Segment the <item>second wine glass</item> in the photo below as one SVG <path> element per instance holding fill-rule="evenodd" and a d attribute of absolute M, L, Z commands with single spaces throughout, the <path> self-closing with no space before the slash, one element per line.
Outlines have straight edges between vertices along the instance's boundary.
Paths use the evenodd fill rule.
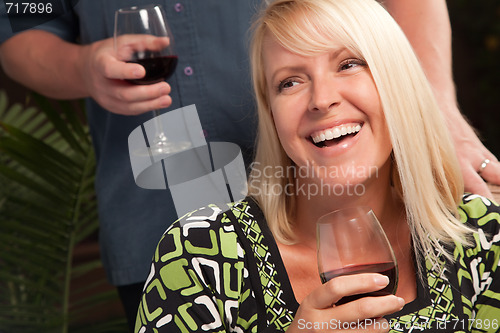
<path fill-rule="evenodd" d="M 142 79 L 127 80 L 134 84 L 144 85 L 157 83 L 166 80 L 171 77 L 177 66 L 178 57 L 175 51 L 173 36 L 167 22 L 165 13 L 160 5 L 147 5 L 118 9 L 115 14 L 114 40 L 117 58 L 122 61 L 141 64 L 145 69 L 146 73 Z M 184 142 L 170 141 L 164 131 L 158 118 L 160 114 L 159 110 L 152 110 L 154 114 L 156 131 L 155 139 L 149 144 L 152 154 L 171 154 L 186 149 L 188 144 Z"/>
<path fill-rule="evenodd" d="M 395 294 L 398 282 L 398 267 L 394 253 L 382 227 L 371 209 L 367 207 L 355 207 L 335 211 L 321 217 L 317 223 L 317 254 L 320 276 L 323 283 L 338 276 L 362 273 L 378 273 L 388 276 L 390 282 L 384 289 L 370 293 L 353 295 L 344 297 L 335 304 L 339 305 L 362 297 Z"/>

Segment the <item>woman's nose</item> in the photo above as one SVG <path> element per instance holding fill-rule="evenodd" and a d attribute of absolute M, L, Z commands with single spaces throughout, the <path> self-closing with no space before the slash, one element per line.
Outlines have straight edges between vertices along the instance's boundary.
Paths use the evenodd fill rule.
<path fill-rule="evenodd" d="M 309 110 L 312 112 L 330 112 L 340 104 L 341 98 L 339 91 L 336 86 L 333 79 L 323 78 L 325 79 L 318 80 L 313 83 L 310 98 Z"/>

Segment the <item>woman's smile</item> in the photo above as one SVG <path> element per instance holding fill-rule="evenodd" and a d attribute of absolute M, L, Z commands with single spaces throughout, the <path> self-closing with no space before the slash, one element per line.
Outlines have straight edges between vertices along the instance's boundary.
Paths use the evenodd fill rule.
<path fill-rule="evenodd" d="M 347 138 L 353 137 L 358 134 L 362 127 L 362 123 L 350 123 L 348 124 L 344 124 L 316 132 L 311 135 L 311 138 L 314 144 L 319 147 L 329 147 L 334 145 L 342 141 Z"/>

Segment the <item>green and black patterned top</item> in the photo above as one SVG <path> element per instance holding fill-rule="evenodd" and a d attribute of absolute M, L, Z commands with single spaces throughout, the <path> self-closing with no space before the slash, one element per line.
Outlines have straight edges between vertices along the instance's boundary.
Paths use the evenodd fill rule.
<path fill-rule="evenodd" d="M 135 332 L 275 332 L 285 331 L 292 321 L 299 305 L 296 301 L 276 243 L 257 204 L 250 199 L 233 205 L 230 209 L 211 206 L 187 215 L 172 225 L 165 233 L 156 250 L 139 309 Z M 475 246 L 468 249 L 457 243 L 454 250 L 455 264 L 447 264 L 444 272 L 424 261 L 415 264 L 425 268 L 426 276 L 423 283 L 417 278 L 417 298 L 399 312 L 387 317 L 392 332 L 500 332 L 500 273 L 498 269 L 500 252 L 500 207 L 487 199 L 474 195 L 465 195 L 459 209 L 461 220 L 478 229 L 474 235 Z M 345 328 L 344 323 L 332 321 L 324 323 L 298 323 L 305 331 L 313 325 L 322 325 L 325 330 L 333 328 Z"/>

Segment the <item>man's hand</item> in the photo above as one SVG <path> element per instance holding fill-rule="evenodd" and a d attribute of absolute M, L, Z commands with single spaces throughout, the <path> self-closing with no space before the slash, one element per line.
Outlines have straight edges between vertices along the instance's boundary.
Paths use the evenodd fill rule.
<path fill-rule="evenodd" d="M 448 121 L 448 125 L 453 139 L 463 175 L 465 186 L 465 191 L 482 195 L 489 198 L 493 197 L 491 192 L 486 183 L 500 185 L 500 164 L 497 159 L 482 143 L 472 128 L 460 114 L 458 110 L 455 110 L 455 120 Z M 489 163 L 484 162 L 489 159 Z"/>
<path fill-rule="evenodd" d="M 118 59 L 114 47 L 114 40 L 112 38 L 96 42 L 83 48 L 82 57 L 83 64 L 81 76 L 84 80 L 85 87 L 91 97 L 97 101 L 102 107 L 112 112 L 125 115 L 133 115 L 142 113 L 156 109 L 165 108 L 171 105 L 172 101 L 169 95 L 171 89 L 169 84 L 165 82 L 161 82 L 149 85 L 136 85 L 124 80 L 129 79 L 136 79 L 144 77 L 145 73 L 144 67 L 138 64 L 131 63 L 127 63 Z M 141 43 L 152 44 L 159 42 L 159 38 L 150 36 L 151 38 L 142 37 Z M 137 42 L 132 39 L 129 44 Z"/>
<path fill-rule="evenodd" d="M 70 43 L 49 32 L 38 30 L 28 30 L 12 37 L 0 45 L 0 61 L 5 73 L 25 86 L 45 96 L 56 99 L 75 99 L 87 97 L 93 98 L 104 108 L 112 112 L 125 115 L 134 115 L 170 106 L 172 101 L 169 95 L 171 88 L 165 81 L 150 85 L 134 85 L 124 80 L 142 78 L 145 74 L 145 69 L 140 65 L 121 61 L 117 58 L 112 38 L 85 45 Z M 141 44 L 149 49 L 162 46 L 169 42 L 168 39 L 150 36 L 150 38 L 141 36 L 140 42 L 131 40 L 129 44 L 135 43 Z"/>

